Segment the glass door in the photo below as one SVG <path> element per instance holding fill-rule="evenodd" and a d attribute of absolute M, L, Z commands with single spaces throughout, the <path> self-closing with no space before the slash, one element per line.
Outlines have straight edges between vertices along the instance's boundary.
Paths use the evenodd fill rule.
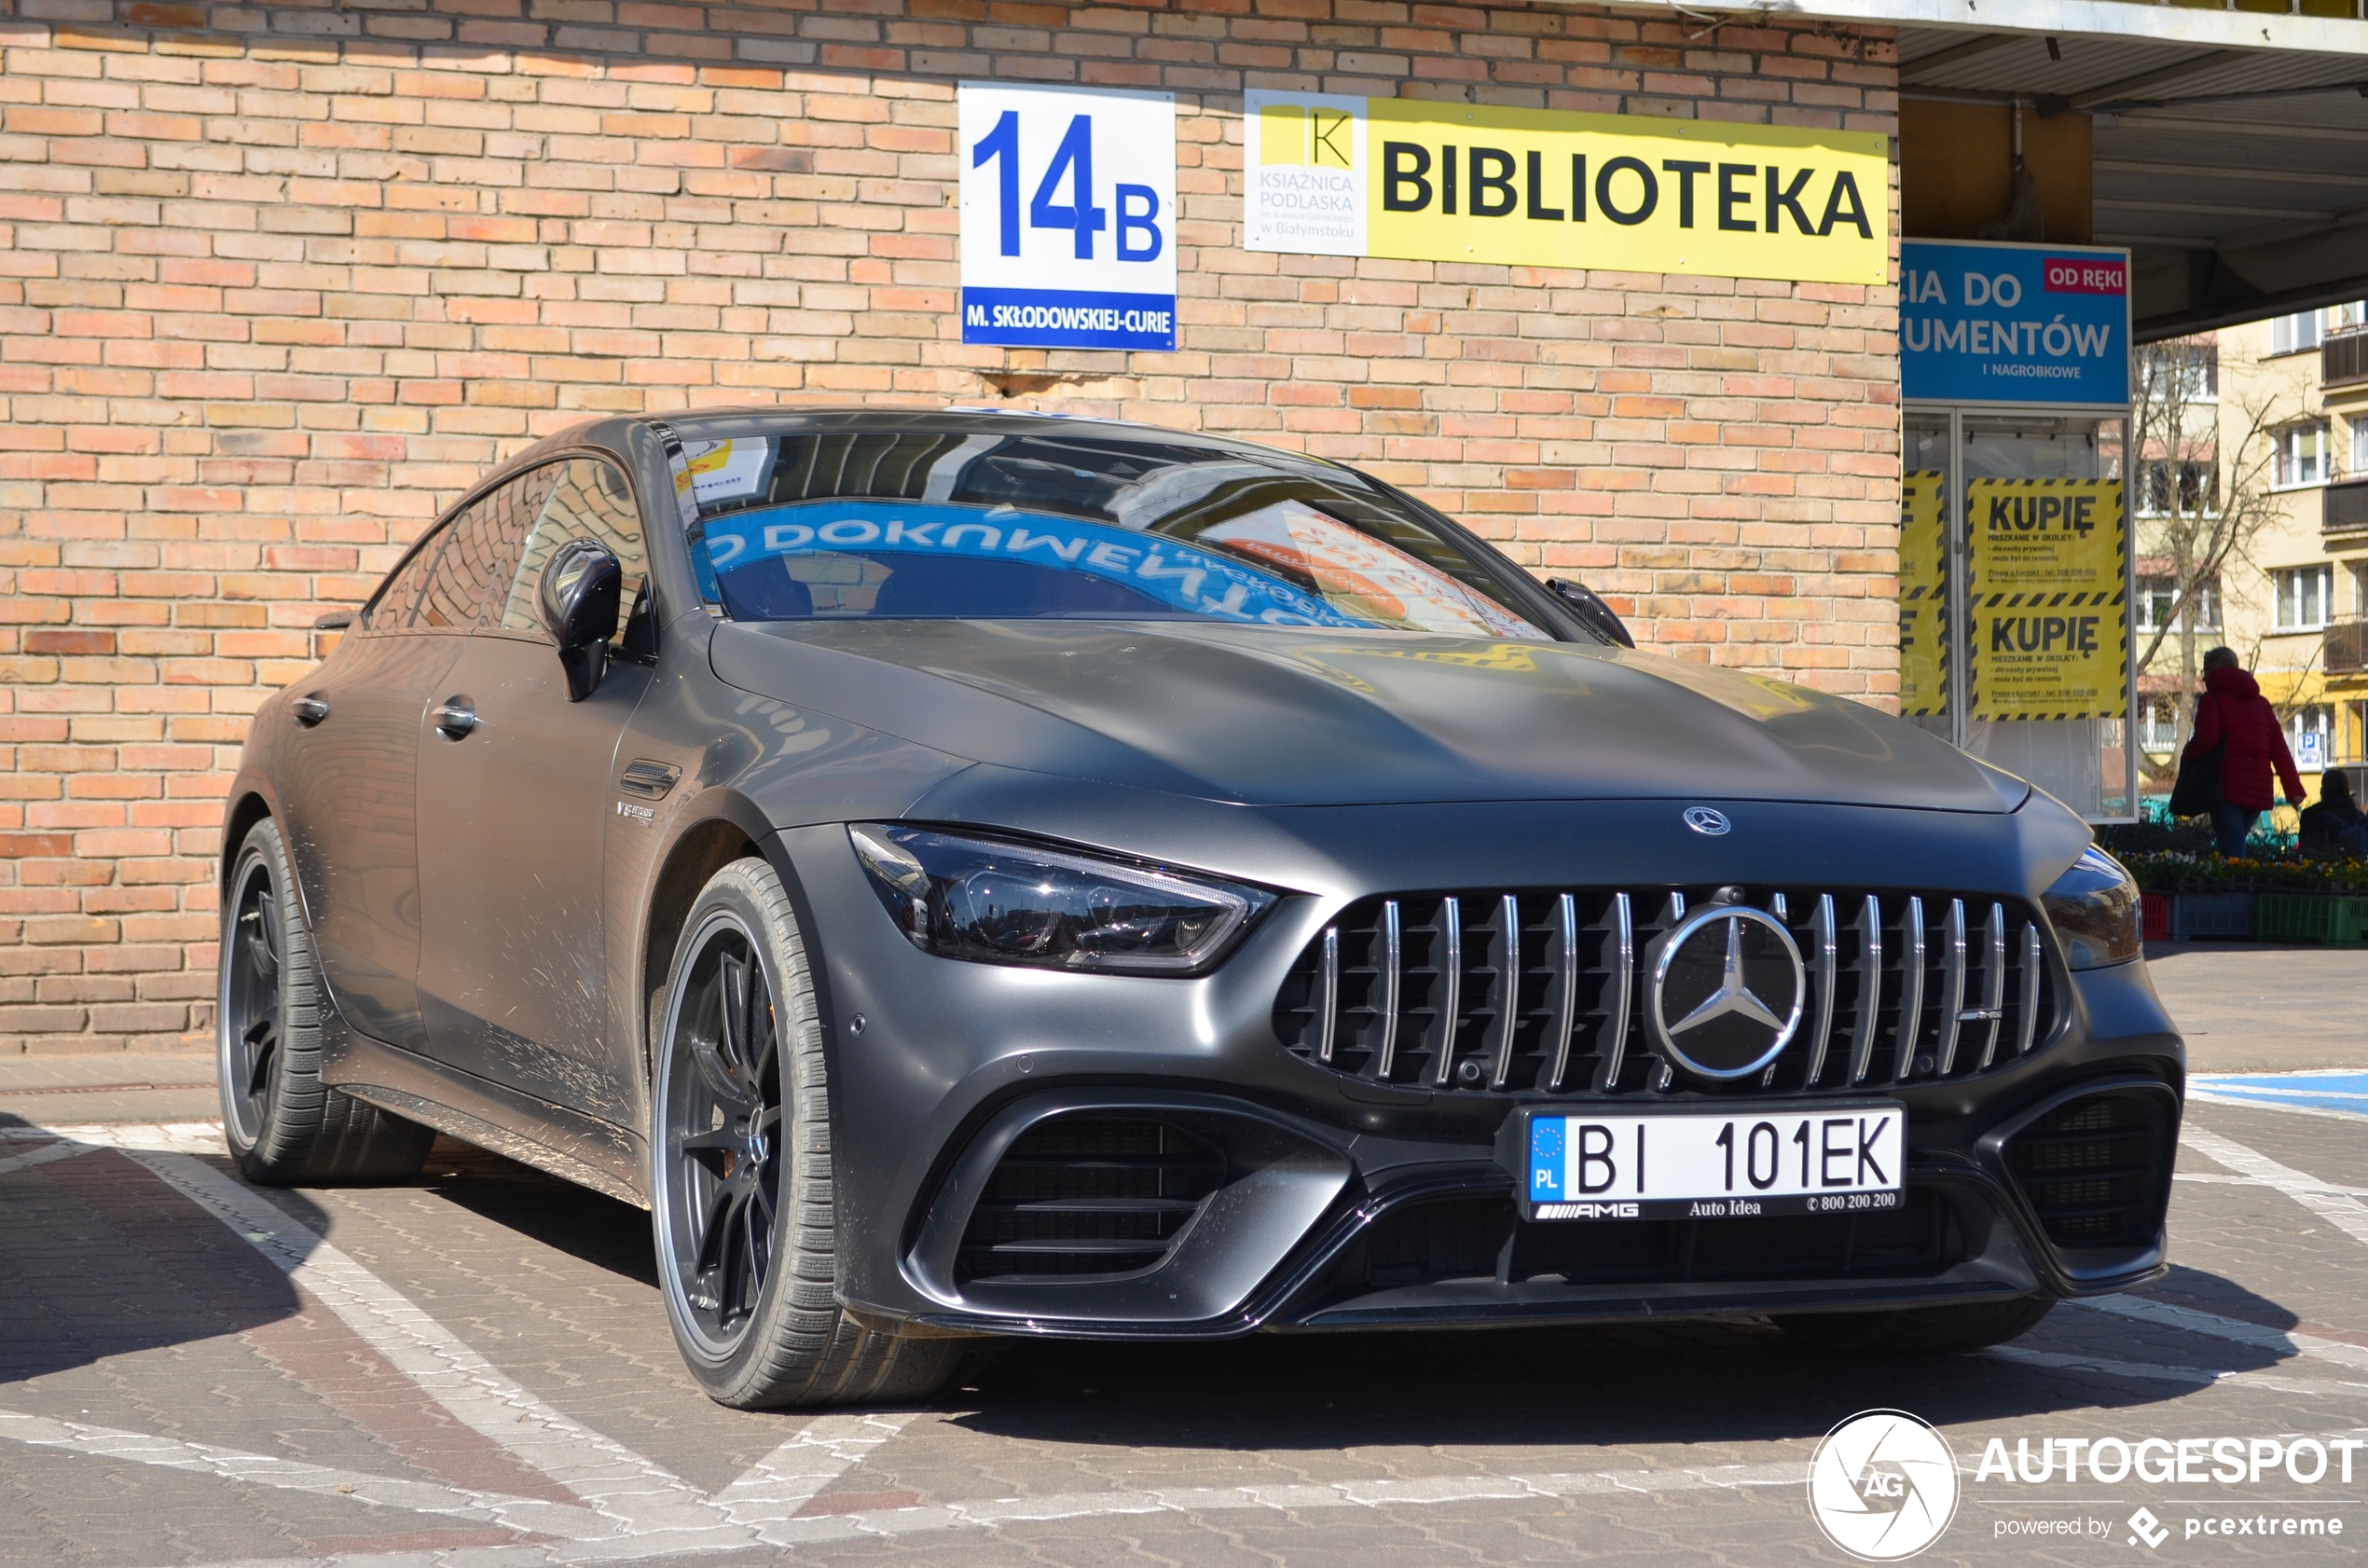
<path fill-rule="evenodd" d="M 2134 819 L 2138 797 L 2128 737 L 2130 544 L 2122 490 L 2124 420 L 2089 413 L 1974 411 L 1925 407 L 1904 416 L 1900 588 L 1903 713 L 1913 722 L 2031 782 L 2093 820 Z"/>

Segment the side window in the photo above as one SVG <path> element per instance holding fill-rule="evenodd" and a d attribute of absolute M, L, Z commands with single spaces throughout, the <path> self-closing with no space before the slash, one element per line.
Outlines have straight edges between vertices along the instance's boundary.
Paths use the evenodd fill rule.
<path fill-rule="evenodd" d="M 493 585 L 505 579 L 531 523 L 558 474 L 558 465 L 546 465 L 523 475 L 474 502 L 449 523 L 436 566 L 421 595 L 414 626 L 424 630 L 472 631 L 478 625 Z"/>
<path fill-rule="evenodd" d="M 421 591 L 434 570 L 445 538 L 442 531 L 434 531 L 401 565 L 374 599 L 363 624 L 368 632 L 380 634 L 408 630 Z"/>
<path fill-rule="evenodd" d="M 553 552 L 570 540 L 589 538 L 615 555 L 622 568 L 621 602 L 629 615 L 638 604 L 647 576 L 646 554 L 640 519 L 626 477 L 618 468 L 601 460 L 577 457 L 536 472 L 556 477 L 517 560 L 498 621 L 504 631 L 540 638 L 544 635 L 537 605 L 543 571 Z"/>

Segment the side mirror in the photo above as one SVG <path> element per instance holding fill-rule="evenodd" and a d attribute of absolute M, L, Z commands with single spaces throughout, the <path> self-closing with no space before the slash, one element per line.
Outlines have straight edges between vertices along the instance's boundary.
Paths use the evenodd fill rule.
<path fill-rule="evenodd" d="M 1582 623 L 1587 629 L 1605 644 L 1635 648 L 1633 638 L 1620 618 L 1600 596 L 1578 583 L 1549 578 L 1545 584 Z"/>
<path fill-rule="evenodd" d="M 547 562 L 539 584 L 538 606 L 544 626 L 555 640 L 567 679 L 570 701 L 584 701 L 596 689 L 605 670 L 608 642 L 616 631 L 623 571 L 616 557 L 601 545 L 585 538 L 560 544 Z"/>

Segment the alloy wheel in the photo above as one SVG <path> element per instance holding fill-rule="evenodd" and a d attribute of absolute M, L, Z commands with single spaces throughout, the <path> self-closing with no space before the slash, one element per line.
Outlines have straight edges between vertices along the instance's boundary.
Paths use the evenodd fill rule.
<path fill-rule="evenodd" d="M 274 1106 L 284 1032 L 282 939 L 278 899 L 268 866 L 259 857 L 249 860 L 238 884 L 223 961 L 221 1038 L 224 1085 L 241 1142 L 251 1145 L 259 1139 Z"/>
<path fill-rule="evenodd" d="M 719 1358 L 731 1355 L 747 1334 L 772 1267 L 776 1217 L 781 1200 L 782 1081 L 776 1006 L 763 964 L 737 921 L 723 919 L 713 923 L 698 945 L 670 1014 L 661 1111 L 664 1266 L 683 1322 L 704 1351 Z"/>

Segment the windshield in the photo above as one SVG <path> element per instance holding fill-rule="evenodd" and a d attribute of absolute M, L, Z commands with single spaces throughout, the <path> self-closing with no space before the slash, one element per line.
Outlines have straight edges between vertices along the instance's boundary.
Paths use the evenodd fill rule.
<path fill-rule="evenodd" d="M 1028 619 L 1208 619 L 1244 624 L 1423 631 L 1491 638 L 1551 639 L 1521 611 L 1501 565 L 1478 557 L 1401 499 L 1351 471 L 1273 454 L 1086 429 L 1019 433 L 831 430 L 683 444 L 697 514 L 691 540 L 703 591 L 737 621 L 930 618 Z"/>

